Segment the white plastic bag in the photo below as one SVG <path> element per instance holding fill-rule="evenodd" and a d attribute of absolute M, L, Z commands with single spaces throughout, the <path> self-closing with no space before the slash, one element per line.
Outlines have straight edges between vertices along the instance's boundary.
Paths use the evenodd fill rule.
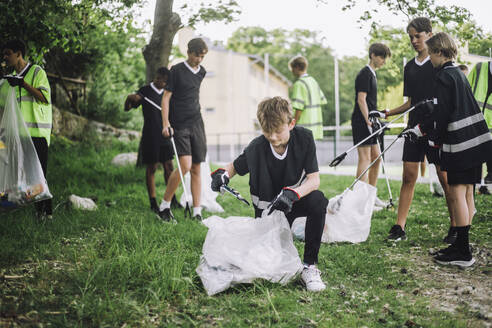
<path fill-rule="evenodd" d="M 209 229 L 203 247 L 203 253 L 196 271 L 200 277 L 208 295 L 213 295 L 227 289 L 234 284 L 245 283 L 250 283 L 259 278 L 278 283 L 285 284 L 302 271 L 303 267 L 297 251 L 294 245 L 288 222 L 282 212 L 276 211 L 270 215 L 255 219 L 247 217 L 229 217 L 225 219 L 215 216 L 207 218 L 203 222 Z"/>
<path fill-rule="evenodd" d="M 366 240 L 370 232 L 371 219 L 373 211 L 377 188 L 359 180 L 354 186 L 352 191 L 348 189 L 341 194 L 330 199 L 327 208 L 324 230 L 322 237 L 322 242 L 326 243 L 337 242 L 347 242 L 358 243 Z M 294 237 L 301 240 L 305 240 L 305 233 L 306 217 L 300 217 L 295 219 L 292 225 L 291 230 Z M 343 194 L 343 198 L 340 201 L 340 207 L 338 210 L 336 205 L 338 200 Z"/>
<path fill-rule="evenodd" d="M 0 139 L 0 195 L 2 198 L 2 204 L 7 202 L 17 205 L 21 205 L 46 199 L 53 198 L 50 193 L 35 149 L 26 125 L 23 119 L 17 102 L 14 88 L 7 85 L 5 80 L 0 80 L 0 98 Z"/>
<path fill-rule="evenodd" d="M 201 163 L 201 206 L 211 213 L 220 213 L 225 212 L 221 205 L 216 202 L 216 198 L 218 194 L 211 189 L 211 172 L 208 157 L 207 155 L 206 161 Z M 190 173 L 188 173 L 184 176 L 185 184 L 187 189 L 188 195 L 188 202 L 191 207 L 192 201 L 191 187 L 190 180 L 191 180 Z M 186 205 L 186 200 L 185 193 L 183 193 L 180 199 L 180 203 L 184 208 Z"/>
<path fill-rule="evenodd" d="M 92 211 L 97 210 L 97 206 L 93 200 L 89 198 L 84 198 L 73 194 L 69 196 L 69 200 L 72 205 L 75 209 L 85 210 Z"/>

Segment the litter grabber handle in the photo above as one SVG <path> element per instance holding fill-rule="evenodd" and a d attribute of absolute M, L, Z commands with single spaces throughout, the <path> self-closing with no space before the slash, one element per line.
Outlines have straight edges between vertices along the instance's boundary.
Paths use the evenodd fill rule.
<path fill-rule="evenodd" d="M 392 193 L 391 188 L 389 182 L 388 176 L 386 171 L 384 157 L 381 157 L 382 161 L 381 162 L 382 166 L 382 170 L 385 178 L 389 194 L 389 204 L 387 207 L 389 208 L 394 206 L 393 201 Z M 381 150 L 381 145 L 379 141 L 379 139 L 377 139 L 377 145 L 381 152 L 384 150 L 382 148 Z M 384 136 L 384 133 L 383 134 Z"/>
<path fill-rule="evenodd" d="M 178 155 L 173 135 L 171 126 L 168 129 L 170 135 L 170 139 L 172 144 L 175 156 L 177 160 L 177 164 L 179 173 L 185 196 L 186 202 L 185 213 L 185 217 L 188 213 L 189 214 L 191 218 L 191 210 L 188 203 L 188 195 L 182 171 L 180 164 Z"/>
<path fill-rule="evenodd" d="M 352 151 L 358 147 L 363 143 L 376 135 L 380 134 L 384 129 L 387 129 L 387 125 L 392 123 L 396 121 L 402 117 L 406 114 L 412 111 L 416 108 L 424 104 L 430 102 L 434 102 L 432 101 L 434 100 L 430 99 L 428 100 L 424 100 L 419 102 L 402 113 L 390 121 L 386 125 L 382 125 L 378 130 L 374 131 L 368 136 L 362 140 L 358 143 L 354 145 L 346 151 L 335 158 L 329 165 L 331 167 L 337 166 L 340 162 L 344 160 L 347 154 Z"/>
<path fill-rule="evenodd" d="M 398 139 L 402 137 L 403 130 L 379 155 L 378 155 L 374 161 L 370 163 L 370 164 L 354 181 L 350 186 L 348 189 L 352 189 L 352 188 L 364 175 L 385 153 L 389 150 Z"/>
<path fill-rule="evenodd" d="M 232 188 L 226 185 L 222 185 L 220 188 L 221 193 L 227 192 L 234 196 L 234 197 L 240 201 L 244 202 L 245 204 L 249 206 L 250 204 L 245 198 L 241 196 L 239 192 L 238 192 Z"/>

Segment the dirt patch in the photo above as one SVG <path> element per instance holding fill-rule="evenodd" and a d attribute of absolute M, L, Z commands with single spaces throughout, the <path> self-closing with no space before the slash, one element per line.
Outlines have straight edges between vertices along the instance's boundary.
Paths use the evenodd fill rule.
<path fill-rule="evenodd" d="M 427 254 L 424 250 L 419 249 L 415 249 L 411 251 L 410 261 L 413 263 L 411 271 L 415 277 L 416 281 L 423 282 L 422 287 L 411 292 L 415 295 L 419 294 L 428 298 L 432 309 L 454 313 L 460 312 L 464 313 L 467 318 L 467 326 L 492 327 L 492 258 L 490 249 L 483 247 L 479 247 L 472 245 L 473 252 L 476 262 L 471 268 L 461 269 L 457 267 L 447 266 L 442 266 L 435 263 L 430 255 L 434 250 L 429 250 Z"/>

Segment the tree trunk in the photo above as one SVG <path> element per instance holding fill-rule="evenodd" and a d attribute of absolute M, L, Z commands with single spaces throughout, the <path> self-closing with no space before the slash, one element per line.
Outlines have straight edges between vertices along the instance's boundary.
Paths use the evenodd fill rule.
<path fill-rule="evenodd" d="M 181 26 L 181 20 L 178 14 L 172 12 L 173 0 L 156 0 L 156 4 L 154 16 L 154 24 L 152 36 L 149 44 L 144 47 L 143 54 L 146 64 L 146 80 L 149 84 L 153 79 L 156 71 L 159 67 L 168 65 L 172 47 L 172 43 L 175 35 Z"/>

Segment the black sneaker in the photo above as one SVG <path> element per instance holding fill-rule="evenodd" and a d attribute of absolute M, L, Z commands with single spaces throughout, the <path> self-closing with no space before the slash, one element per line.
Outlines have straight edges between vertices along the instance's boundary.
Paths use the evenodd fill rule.
<path fill-rule="evenodd" d="M 456 247 L 449 246 L 443 254 L 439 254 L 434 257 L 434 261 L 439 264 L 444 265 L 455 265 L 464 268 L 472 266 L 475 262 L 475 260 L 472 256 L 470 252 L 464 252 Z"/>
<path fill-rule="evenodd" d="M 455 228 L 454 227 L 450 227 L 448 231 L 447 237 L 446 235 L 442 241 L 448 244 L 453 244 L 456 240 L 457 236 L 457 232 Z"/>
<path fill-rule="evenodd" d="M 394 225 L 390 230 L 387 239 L 391 241 L 397 241 L 404 240 L 406 239 L 406 235 L 404 230 L 402 229 L 400 225 Z"/>
<path fill-rule="evenodd" d="M 193 216 L 193 219 L 201 222 L 203 219 L 201 215 L 200 214 L 196 214 L 198 215 Z"/>
<path fill-rule="evenodd" d="M 487 186 L 483 185 L 481 186 L 480 186 L 478 190 L 479 194 L 488 195 L 490 195 L 491 194 L 488 189 Z"/>
<path fill-rule="evenodd" d="M 489 172 L 484 179 L 485 184 L 492 184 L 492 174 Z"/>
<path fill-rule="evenodd" d="M 171 208 L 167 208 L 162 211 L 160 211 L 158 215 L 159 215 L 160 219 L 165 222 L 175 222 L 175 219 L 170 209 Z"/>

